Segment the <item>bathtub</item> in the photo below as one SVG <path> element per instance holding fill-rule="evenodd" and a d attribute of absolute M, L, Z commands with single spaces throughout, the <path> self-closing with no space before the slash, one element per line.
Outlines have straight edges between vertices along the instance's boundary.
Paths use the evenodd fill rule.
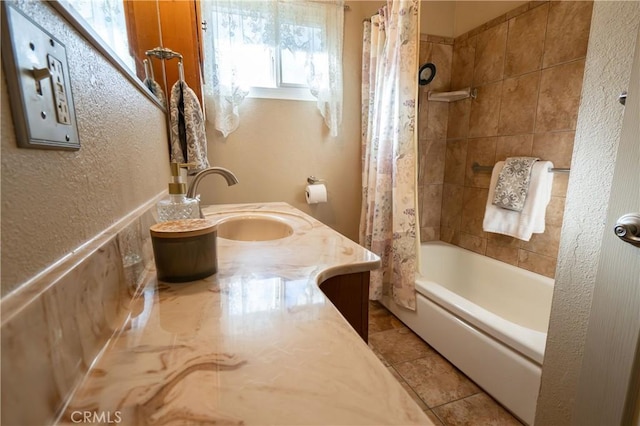
<path fill-rule="evenodd" d="M 404 309 L 387 299 L 380 301 L 410 328 L 509 410 L 527 424 L 533 424 L 538 393 L 552 298 L 554 280 L 443 242 L 429 242 L 421 246 L 421 277 L 416 281 L 417 307 L 415 312 Z"/>

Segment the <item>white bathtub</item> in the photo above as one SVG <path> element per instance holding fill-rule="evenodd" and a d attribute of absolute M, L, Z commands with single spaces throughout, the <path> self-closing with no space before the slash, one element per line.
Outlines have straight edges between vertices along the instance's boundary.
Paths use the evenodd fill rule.
<path fill-rule="evenodd" d="M 443 242 L 432 242 L 421 245 L 421 263 L 422 277 L 416 281 L 417 307 L 415 312 L 406 310 L 387 299 L 380 301 L 415 332 L 519 418 L 529 424 L 533 423 L 538 393 L 554 284 L 552 279 L 501 262 Z"/>

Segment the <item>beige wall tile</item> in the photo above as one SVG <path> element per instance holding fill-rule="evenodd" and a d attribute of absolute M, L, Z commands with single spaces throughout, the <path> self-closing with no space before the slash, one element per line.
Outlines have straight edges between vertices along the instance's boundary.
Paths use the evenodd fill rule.
<path fill-rule="evenodd" d="M 552 161 L 555 167 L 570 167 L 572 156 L 575 132 L 572 131 L 568 132 L 563 132 L 536 134 L 534 136 L 532 151 L 532 155 L 546 161 Z"/>
<path fill-rule="evenodd" d="M 477 41 L 475 55 L 475 65 L 473 83 L 476 86 L 503 79 L 504 62 L 508 29 L 508 23 L 504 22 L 477 35 Z"/>
<path fill-rule="evenodd" d="M 423 184 L 442 184 L 444 180 L 445 159 L 446 145 L 446 141 L 442 140 L 436 141 L 428 140 L 425 144 L 426 151 L 425 166 L 423 177 L 419 182 Z"/>
<path fill-rule="evenodd" d="M 425 140 L 418 140 L 418 177 L 417 181 L 419 186 L 422 186 L 424 183 L 425 176 L 428 165 L 427 159 L 428 145 L 429 141 Z"/>
<path fill-rule="evenodd" d="M 496 147 L 496 155 L 495 162 L 502 161 L 509 157 L 524 156 L 531 156 L 533 141 L 533 134 L 523 134 L 525 135 L 502 136 L 497 138 Z"/>
<path fill-rule="evenodd" d="M 522 14 L 530 10 L 530 2 L 528 2 L 506 13 L 506 19 L 509 20 Z"/>
<path fill-rule="evenodd" d="M 566 197 L 568 186 L 569 173 L 555 173 L 554 176 L 552 190 L 552 196 Z"/>
<path fill-rule="evenodd" d="M 440 227 L 421 227 L 420 230 L 420 242 L 436 241 L 440 240 Z"/>
<path fill-rule="evenodd" d="M 520 249 L 519 254 L 518 267 L 549 277 L 554 278 L 557 260 L 555 258 L 537 254 L 526 250 Z"/>
<path fill-rule="evenodd" d="M 487 233 L 488 241 L 493 245 L 504 247 L 520 248 L 523 242 L 522 240 L 506 235 L 494 233 Z"/>
<path fill-rule="evenodd" d="M 565 197 L 552 196 L 550 201 L 547 207 L 546 212 L 545 221 L 547 225 L 551 225 L 562 226 L 563 217 L 565 206 Z M 554 178 L 555 181 L 555 175 Z"/>
<path fill-rule="evenodd" d="M 420 65 L 424 64 L 428 59 L 431 54 L 431 52 L 433 48 L 433 43 L 421 40 L 420 42 L 419 59 Z"/>
<path fill-rule="evenodd" d="M 499 124 L 499 135 L 512 135 L 533 132 L 534 127 L 540 80 L 540 72 L 534 72 L 518 77 L 504 80 L 503 82 Z"/>
<path fill-rule="evenodd" d="M 420 227 L 440 227 L 440 220 L 442 201 L 442 195 L 443 185 L 425 185 L 422 190 L 423 194 L 423 199 L 420 212 Z"/>
<path fill-rule="evenodd" d="M 454 230 L 460 229 L 461 217 L 462 212 L 464 187 L 461 185 L 448 184 L 446 182 L 443 186 L 441 225 L 444 227 Z"/>
<path fill-rule="evenodd" d="M 418 139 L 427 139 L 427 135 L 429 123 L 428 119 L 429 117 L 429 109 L 431 102 L 428 102 L 428 91 L 426 86 L 421 86 L 418 93 L 419 104 L 418 107 L 418 121 L 417 125 L 418 131 Z"/>
<path fill-rule="evenodd" d="M 498 132 L 498 127 L 500 108 L 500 104 L 502 93 L 502 81 L 478 87 L 477 98 L 472 100 L 469 121 L 469 128 L 468 137 L 481 137 L 496 136 Z"/>
<path fill-rule="evenodd" d="M 467 142 L 466 138 L 461 140 L 448 140 L 446 146 L 445 161 L 444 183 L 463 184 L 465 177 L 465 171 L 467 152 Z"/>
<path fill-rule="evenodd" d="M 496 144 L 497 138 L 491 137 L 489 138 L 468 139 L 466 167 L 465 168 L 465 186 L 469 187 L 488 188 L 490 183 L 491 173 L 487 172 L 474 172 L 472 169 L 473 164 L 477 163 L 482 166 L 493 166 L 495 162 Z"/>
<path fill-rule="evenodd" d="M 449 91 L 451 84 L 452 56 L 453 56 L 453 46 L 444 44 L 434 44 L 430 54 L 425 62 L 432 62 L 436 67 L 436 75 L 431 83 L 427 87 L 434 91 Z M 424 62 L 422 62 L 418 65 L 422 65 Z"/>
<path fill-rule="evenodd" d="M 453 139 L 466 138 L 468 134 L 471 103 L 471 99 L 467 98 L 459 101 L 448 103 L 449 109 L 448 113 L 447 136 L 448 139 Z"/>
<path fill-rule="evenodd" d="M 453 238 L 452 243 L 468 250 L 484 255 L 486 251 L 487 239 L 466 233 L 462 232 L 455 232 Z"/>
<path fill-rule="evenodd" d="M 575 130 L 584 72 L 584 59 L 552 67 L 542 71 L 536 118 L 535 133 L 569 130 Z"/>
<path fill-rule="evenodd" d="M 425 139 L 447 139 L 447 127 L 449 104 L 445 102 L 436 102 L 432 101 L 429 102 L 427 118 L 427 127 L 425 133 Z"/>
<path fill-rule="evenodd" d="M 519 249 L 515 247 L 502 246 L 494 244 L 491 240 L 488 240 L 486 250 L 486 256 L 493 258 L 512 265 L 517 266 L 518 260 Z"/>
<path fill-rule="evenodd" d="M 483 188 L 476 188 L 464 187 L 463 198 L 462 214 L 460 226 L 460 230 L 466 233 L 484 238 L 487 238 L 487 234 L 483 231 L 482 226 L 488 194 L 488 190 Z"/>
<path fill-rule="evenodd" d="M 593 3 L 589 1 L 552 1 L 550 5 L 548 20 L 543 63 L 543 68 L 585 57 L 587 49 Z"/>
<path fill-rule="evenodd" d="M 548 256 L 553 258 L 557 258 L 560 238 L 561 226 L 559 225 L 555 225 L 547 224 L 544 233 L 537 234 L 533 234 L 530 241 L 522 243 L 522 249 L 533 252 L 540 255 Z"/>
<path fill-rule="evenodd" d="M 539 70 L 542 64 L 548 9 L 548 3 L 522 14 L 509 20 L 507 47 L 506 46 L 505 68 L 504 73 L 505 77 L 515 76 Z"/>
<path fill-rule="evenodd" d="M 456 232 L 454 229 L 443 226 L 441 226 L 440 233 L 440 241 L 446 242 L 449 243 L 453 243 L 454 236 Z"/>
<path fill-rule="evenodd" d="M 471 86 L 473 82 L 473 74 L 475 62 L 476 37 L 471 37 L 461 42 L 455 44 L 453 48 L 452 59 L 451 86 L 451 90 L 456 90 Z"/>

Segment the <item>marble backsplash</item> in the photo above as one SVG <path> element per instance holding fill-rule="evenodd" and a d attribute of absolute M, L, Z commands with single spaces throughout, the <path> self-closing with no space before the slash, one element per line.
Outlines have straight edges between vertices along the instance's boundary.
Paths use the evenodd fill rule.
<path fill-rule="evenodd" d="M 62 411 L 70 395 L 79 384 L 101 351 L 129 316 L 129 304 L 153 264 L 153 255 L 149 227 L 156 222 L 154 206 L 163 193 L 155 197 L 67 256 L 56 263 L 0 301 L 1 317 L 2 408 L 1 423 L 7 425 L 40 425 L 53 423 Z"/>

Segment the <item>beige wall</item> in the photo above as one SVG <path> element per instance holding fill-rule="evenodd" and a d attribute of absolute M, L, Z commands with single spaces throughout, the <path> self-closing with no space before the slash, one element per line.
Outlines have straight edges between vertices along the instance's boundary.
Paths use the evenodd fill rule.
<path fill-rule="evenodd" d="M 475 0 L 471 1 L 455 1 L 455 6 L 453 26 L 453 37 L 457 37 L 495 18 L 516 8 L 521 5 L 528 3 L 527 1 L 490 1 Z"/>
<path fill-rule="evenodd" d="M 471 86 L 477 88 L 477 99 L 467 99 L 449 103 L 440 239 L 517 266 L 551 277 L 555 274 L 568 176 L 564 174 L 555 174 L 551 201 L 547 209 L 545 233 L 535 235 L 527 242 L 503 235 L 484 232 L 482 226 L 491 173 L 474 173 L 471 168 L 473 163 L 490 166 L 511 156 L 532 156 L 552 161 L 555 167 L 570 167 L 588 37 L 592 3 L 586 2 L 531 3 L 532 10 L 518 9 L 519 14 L 510 13 L 494 20 L 491 27 L 482 26 L 457 38 L 454 44 L 451 86 L 453 90 Z"/>
<path fill-rule="evenodd" d="M 360 115 L 362 20 L 375 12 L 382 2 L 352 2 L 347 2 L 352 10 L 345 13 L 344 49 L 343 55 L 344 73 L 344 92 L 343 123 L 338 137 L 331 138 L 314 102 L 261 99 L 246 99 L 240 109 L 241 122 L 239 128 L 225 140 L 209 123 L 207 130 L 209 157 L 212 165 L 227 167 L 237 175 L 240 183 L 229 188 L 220 177 L 208 177 L 200 192 L 204 203 L 226 203 L 284 201 L 309 214 L 348 237 L 357 241 L 361 199 L 361 120 Z M 305 179 L 311 175 L 325 179 L 328 192 L 328 203 L 308 206 L 304 198 Z"/>
<path fill-rule="evenodd" d="M 1 150 L 2 208 L 1 212 L 2 254 L 2 296 L 7 294 L 157 194 L 165 188 L 168 174 L 167 138 L 164 113 L 116 70 L 44 2 L 20 2 L 21 6 L 28 16 L 66 44 L 75 107 L 82 147 L 79 151 L 54 151 L 17 148 L 5 78 L 0 78 L 1 117 Z"/>
<path fill-rule="evenodd" d="M 552 308 L 535 424 L 540 425 L 563 425 L 574 424 L 575 399 L 580 382 L 580 374 L 603 237 L 607 220 L 608 206 L 624 112 L 617 99 L 618 95 L 629 87 L 630 78 L 639 78 L 631 75 L 632 61 L 640 24 L 640 3 L 623 1 L 607 2 L 594 2 L 591 30 L 585 68 L 584 84 L 577 125 L 571 175 L 569 183 Z"/>
<path fill-rule="evenodd" d="M 421 14 L 420 23 L 421 33 L 446 37 L 456 37 L 473 29 L 497 17 L 522 5 L 528 3 L 525 1 L 484 1 L 480 0 L 468 1 L 442 1 L 422 0 L 421 5 Z"/>
<path fill-rule="evenodd" d="M 420 33 L 434 35 L 445 37 L 454 37 L 454 25 L 456 6 L 456 1 L 441 1 L 421 0 L 420 28 Z"/>

